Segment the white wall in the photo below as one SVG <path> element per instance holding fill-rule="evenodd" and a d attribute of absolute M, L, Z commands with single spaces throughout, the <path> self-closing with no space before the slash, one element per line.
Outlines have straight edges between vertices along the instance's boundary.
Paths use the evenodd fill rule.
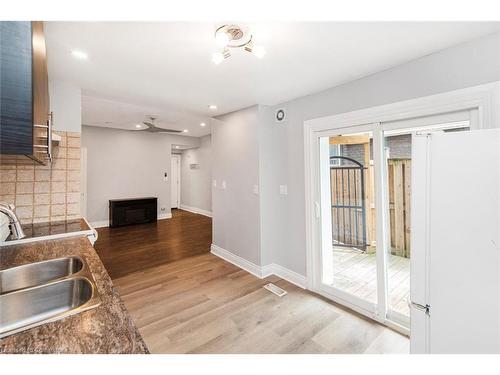
<path fill-rule="evenodd" d="M 260 219 L 259 196 L 253 193 L 253 186 L 259 184 L 259 151 L 258 147 L 259 106 L 254 106 L 219 117 L 220 121 L 214 120 L 212 124 L 212 156 L 213 160 L 212 179 L 216 181 L 217 186 L 213 188 L 212 200 L 213 226 L 213 244 L 244 258 L 249 261 L 259 265 L 261 261 L 260 250 Z M 226 184 L 226 188 L 221 187 L 224 180 Z"/>
<path fill-rule="evenodd" d="M 50 110 L 52 111 L 54 116 L 53 121 L 53 130 L 73 132 L 81 132 L 81 90 L 79 87 L 60 81 L 49 81 Z"/>
<path fill-rule="evenodd" d="M 221 204 L 223 193 L 219 189 L 214 195 L 214 240 L 227 244 L 223 248 L 258 264 L 263 264 L 276 263 L 302 275 L 306 274 L 304 176 L 304 153 L 303 124 L 305 120 L 416 98 L 500 80 L 500 32 L 448 49 L 364 78 L 321 92 L 268 108 L 259 106 L 249 108 L 220 117 L 224 124 L 214 130 L 214 179 L 223 177 L 232 182 L 236 181 L 241 197 L 228 187 L 226 202 Z M 260 197 L 258 210 L 251 207 L 255 199 L 248 190 L 260 174 Z M 274 110 L 284 107 L 287 117 L 285 124 L 277 124 L 274 120 Z M 257 245 L 254 240 L 261 237 L 261 263 L 255 261 L 258 257 Z M 279 195 L 279 185 L 288 185 L 288 195 Z M 233 239 L 236 230 L 243 233 L 243 240 Z M 252 236 L 251 245 L 245 242 Z"/>
<path fill-rule="evenodd" d="M 184 206 L 189 209 L 193 209 L 208 212 L 212 212 L 212 161 L 211 134 L 200 138 L 200 147 L 192 149 L 184 150 L 181 157 L 181 207 Z M 191 168 L 192 164 L 196 164 L 198 168 Z"/>
<path fill-rule="evenodd" d="M 158 198 L 158 211 L 159 217 L 170 215 L 170 181 L 166 182 L 163 178 L 166 171 L 170 177 L 171 161 L 171 145 L 180 143 L 198 147 L 200 143 L 199 138 L 162 134 L 156 134 L 87 126 L 82 126 L 82 146 L 87 148 L 87 217 L 90 222 L 104 222 L 108 220 L 108 211 L 109 199 L 142 197 L 154 196 Z"/>

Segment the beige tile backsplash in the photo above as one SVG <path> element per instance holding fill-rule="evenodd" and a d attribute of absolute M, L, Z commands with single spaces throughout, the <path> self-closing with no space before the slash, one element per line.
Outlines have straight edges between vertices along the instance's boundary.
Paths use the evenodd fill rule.
<path fill-rule="evenodd" d="M 62 139 L 58 146 L 54 146 L 54 157 L 51 165 L 43 166 L 38 165 L 33 162 L 19 161 L 17 165 L 0 165 L 0 201 L 6 201 L 16 205 L 16 212 L 22 223 L 56 221 L 77 218 L 81 217 L 80 210 L 80 133 L 64 132 L 56 132 Z"/>

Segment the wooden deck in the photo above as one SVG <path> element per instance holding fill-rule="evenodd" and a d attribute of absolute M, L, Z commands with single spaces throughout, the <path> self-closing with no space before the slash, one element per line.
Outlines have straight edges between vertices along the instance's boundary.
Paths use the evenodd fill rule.
<path fill-rule="evenodd" d="M 334 253 L 333 259 L 334 263 L 334 281 L 333 286 L 368 301 L 376 303 L 377 299 L 376 284 L 377 284 L 376 271 L 376 258 L 375 254 L 365 254 L 353 249 L 337 247 L 333 249 Z M 398 256 L 389 255 L 388 279 L 389 299 L 389 307 L 399 313 L 409 316 L 409 309 L 407 303 L 410 291 L 410 259 Z"/>

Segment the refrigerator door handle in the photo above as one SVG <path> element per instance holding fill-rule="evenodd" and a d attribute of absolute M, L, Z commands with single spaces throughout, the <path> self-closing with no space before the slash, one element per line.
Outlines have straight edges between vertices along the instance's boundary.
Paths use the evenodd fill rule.
<path fill-rule="evenodd" d="M 424 312 L 428 315 L 430 316 L 430 305 L 424 305 L 413 302 L 409 300 L 408 299 L 408 304 L 410 308 L 413 307 L 420 311 Z"/>

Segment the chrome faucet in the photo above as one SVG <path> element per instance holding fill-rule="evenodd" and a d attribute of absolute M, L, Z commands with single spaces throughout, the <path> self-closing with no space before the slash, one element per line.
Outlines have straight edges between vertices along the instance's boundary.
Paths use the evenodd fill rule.
<path fill-rule="evenodd" d="M 20 223 L 14 210 L 15 206 L 11 204 L 4 202 L 0 202 L 0 213 L 4 214 L 9 218 L 9 222 L 13 239 L 21 239 L 25 237 L 25 235 Z"/>

